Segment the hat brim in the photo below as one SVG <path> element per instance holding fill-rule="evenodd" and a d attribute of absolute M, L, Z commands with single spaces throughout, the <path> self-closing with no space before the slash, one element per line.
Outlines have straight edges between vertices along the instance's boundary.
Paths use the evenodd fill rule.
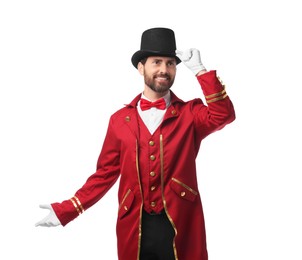
<path fill-rule="evenodd" d="M 175 53 L 169 53 L 157 51 L 147 51 L 141 50 L 134 53 L 131 59 L 131 61 L 134 67 L 137 68 L 138 63 L 143 59 L 152 56 L 158 56 L 169 57 L 173 57 L 176 59 L 176 63 L 179 64 L 181 61 L 176 55 Z"/>

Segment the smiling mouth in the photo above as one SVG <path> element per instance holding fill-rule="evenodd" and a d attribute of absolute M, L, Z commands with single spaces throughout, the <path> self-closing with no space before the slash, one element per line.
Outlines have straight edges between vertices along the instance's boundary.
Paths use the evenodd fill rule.
<path fill-rule="evenodd" d="M 170 79 L 170 77 L 166 75 L 162 75 L 158 76 L 155 76 L 155 79 L 159 81 L 169 81 Z"/>
<path fill-rule="evenodd" d="M 159 81 L 168 81 L 168 78 L 157 77 L 156 80 Z"/>

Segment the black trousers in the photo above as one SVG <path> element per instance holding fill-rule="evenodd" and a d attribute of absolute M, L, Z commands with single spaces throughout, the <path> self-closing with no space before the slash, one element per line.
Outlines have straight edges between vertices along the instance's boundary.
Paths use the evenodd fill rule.
<path fill-rule="evenodd" d="M 165 212 L 155 215 L 148 214 L 147 212 L 143 211 L 142 220 L 142 234 L 141 243 L 140 260 L 175 260 L 173 245 L 173 240 L 175 233 L 173 228 Z"/>

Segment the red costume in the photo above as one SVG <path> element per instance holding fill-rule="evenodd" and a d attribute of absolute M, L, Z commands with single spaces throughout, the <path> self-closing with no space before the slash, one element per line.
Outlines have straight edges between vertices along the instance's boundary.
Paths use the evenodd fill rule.
<path fill-rule="evenodd" d="M 224 87 L 216 76 L 216 71 L 211 71 L 197 77 L 208 105 L 204 105 L 201 99 L 195 99 L 188 102 L 182 101 L 171 92 L 171 104 L 168 108 L 162 123 L 153 135 L 149 133 L 139 116 L 136 107 L 141 95 L 135 98 L 132 102 L 112 115 L 102 149 L 97 164 L 97 170 L 77 192 L 74 197 L 61 203 L 53 203 L 52 206 L 63 227 L 102 198 L 120 176 L 118 197 L 119 201 L 119 208 L 117 224 L 118 255 L 120 260 L 139 260 L 142 210 L 158 212 L 164 209 L 175 231 L 174 246 L 175 259 L 182 260 L 207 260 L 206 237 L 202 205 L 198 190 L 195 161 L 202 139 L 214 132 L 221 129 L 235 119 L 235 113 L 231 102 L 225 91 Z"/>

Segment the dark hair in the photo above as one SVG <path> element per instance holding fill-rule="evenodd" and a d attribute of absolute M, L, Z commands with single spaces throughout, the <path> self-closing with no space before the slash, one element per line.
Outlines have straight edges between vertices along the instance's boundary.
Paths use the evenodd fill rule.
<path fill-rule="evenodd" d="M 148 57 L 146 57 L 141 60 L 140 61 L 144 66 L 146 62 Z"/>

